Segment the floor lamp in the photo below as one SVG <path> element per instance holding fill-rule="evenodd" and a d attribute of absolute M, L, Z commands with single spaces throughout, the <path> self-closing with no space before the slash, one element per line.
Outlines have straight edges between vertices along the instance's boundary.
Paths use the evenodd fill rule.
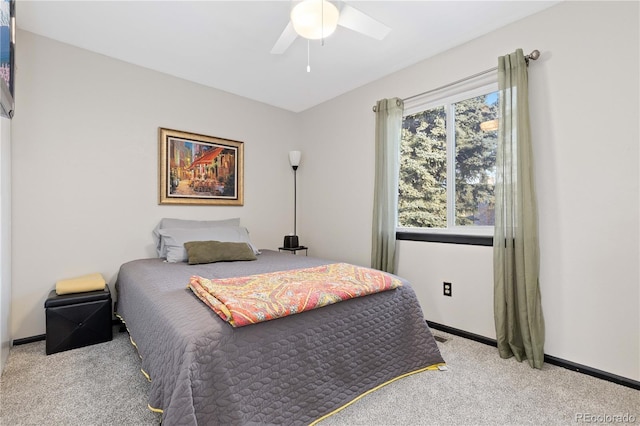
<path fill-rule="evenodd" d="M 288 235 L 284 237 L 284 248 L 295 248 L 299 247 L 299 240 L 297 234 L 297 191 L 296 172 L 298 167 L 300 163 L 301 155 L 301 151 L 289 151 L 289 161 L 292 168 L 294 172 L 294 230 L 293 235 Z"/>

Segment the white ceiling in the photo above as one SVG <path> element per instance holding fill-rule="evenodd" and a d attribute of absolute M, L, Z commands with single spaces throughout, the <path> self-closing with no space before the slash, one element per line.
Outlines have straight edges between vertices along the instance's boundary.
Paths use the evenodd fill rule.
<path fill-rule="evenodd" d="M 288 22 L 293 1 L 29 1 L 19 0 L 16 5 L 16 20 L 18 28 L 111 57 L 292 111 L 299 112 L 522 18 L 554 5 L 560 1 L 348 1 L 349 5 L 393 28 L 385 40 L 379 41 L 341 27 L 321 45 L 319 41 L 311 41 L 310 48 L 311 73 L 307 73 L 307 41 L 299 37 L 283 55 L 273 55 L 269 52 Z"/>

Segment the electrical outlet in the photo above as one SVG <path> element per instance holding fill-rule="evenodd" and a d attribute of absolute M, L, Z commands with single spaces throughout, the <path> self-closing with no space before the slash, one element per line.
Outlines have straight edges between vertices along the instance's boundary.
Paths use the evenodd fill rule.
<path fill-rule="evenodd" d="M 446 296 L 452 297 L 452 283 L 447 282 L 443 282 L 443 295 Z"/>

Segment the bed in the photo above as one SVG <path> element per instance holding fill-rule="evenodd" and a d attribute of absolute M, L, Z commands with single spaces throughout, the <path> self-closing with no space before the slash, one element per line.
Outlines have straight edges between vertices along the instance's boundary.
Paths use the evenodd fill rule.
<path fill-rule="evenodd" d="M 286 317 L 238 328 L 232 327 L 201 302 L 187 286 L 192 275 L 213 278 L 224 278 L 320 266 L 331 262 L 316 258 L 265 250 L 253 261 L 223 262 L 189 266 L 186 262 L 168 263 L 159 258 L 135 260 L 121 265 L 116 285 L 118 297 L 117 315 L 124 321 L 141 358 L 141 369 L 150 381 L 149 408 L 162 412 L 162 424 L 169 425 L 309 424 L 345 406 L 367 392 L 405 375 L 433 369 L 444 362 L 425 320 L 413 290 L 408 282 L 395 289 L 352 299 Z"/>

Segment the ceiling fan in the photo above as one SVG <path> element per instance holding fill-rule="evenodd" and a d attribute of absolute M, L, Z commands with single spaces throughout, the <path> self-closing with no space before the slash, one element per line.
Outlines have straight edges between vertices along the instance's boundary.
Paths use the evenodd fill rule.
<path fill-rule="evenodd" d="M 378 40 L 383 40 L 391 30 L 388 26 L 374 19 L 355 8 L 343 3 L 340 11 L 335 4 L 325 0 L 303 0 L 292 8 L 289 22 L 271 50 L 271 54 L 283 54 L 295 40 L 299 36 L 308 39 L 323 39 L 332 34 L 338 25 L 360 33 Z"/>

